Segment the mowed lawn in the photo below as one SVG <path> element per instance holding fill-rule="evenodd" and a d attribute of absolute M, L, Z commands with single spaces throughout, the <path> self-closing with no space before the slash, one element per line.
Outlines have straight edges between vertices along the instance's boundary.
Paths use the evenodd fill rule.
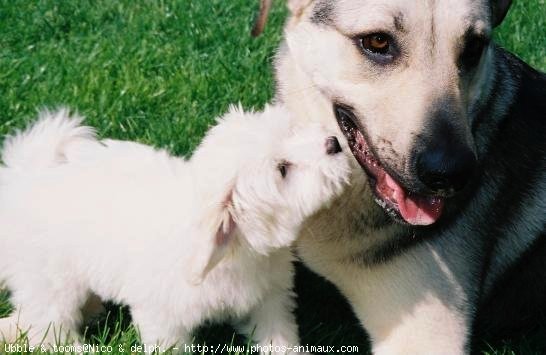
<path fill-rule="evenodd" d="M 97 128 L 100 136 L 137 141 L 166 148 L 178 155 L 189 154 L 217 115 L 225 111 L 230 103 L 241 102 L 245 108 L 260 108 L 273 97 L 272 62 L 286 14 L 282 1 L 276 1 L 265 34 L 256 40 L 248 36 L 257 3 L 251 0 L 146 1 L 120 0 L 72 1 L 0 0 L 0 137 L 31 122 L 39 108 L 67 105 L 87 117 L 87 122 Z M 301 326 L 302 343 L 313 345 L 359 345 L 361 354 L 368 352 L 366 338 L 349 308 L 334 288 L 304 269 L 299 267 L 298 278 L 299 307 L 297 315 Z M 546 0 L 520 0 L 515 2 L 507 20 L 497 33 L 498 40 L 534 66 L 546 71 Z M 128 324 L 128 311 L 112 305 L 110 314 L 89 323 L 88 338 L 90 342 L 113 345 L 115 352 L 121 344 L 127 354 L 130 345 L 138 343 L 136 332 Z M 476 342 L 482 354 L 529 354 L 546 353 L 546 320 L 543 327 L 525 329 L 501 339 L 479 338 Z M 208 325 L 198 332 L 196 342 L 211 344 L 225 343 L 246 344 L 246 340 L 233 334 L 233 329 L 223 325 Z M 6 292 L 0 294 L 0 317 L 10 310 Z"/>

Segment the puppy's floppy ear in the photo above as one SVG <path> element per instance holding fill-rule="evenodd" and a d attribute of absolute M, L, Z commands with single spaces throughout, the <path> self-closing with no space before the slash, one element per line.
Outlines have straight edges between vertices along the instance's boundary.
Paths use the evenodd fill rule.
<path fill-rule="evenodd" d="M 492 23 L 493 27 L 497 27 L 504 19 L 511 5 L 512 1 L 513 0 L 491 0 L 492 19 Z"/>
<path fill-rule="evenodd" d="M 209 272 L 221 261 L 226 254 L 234 238 L 234 233 L 236 226 L 233 218 L 227 207 L 225 207 L 222 213 L 220 225 L 217 228 L 213 239 L 211 248 L 209 248 L 208 259 L 206 263 L 202 269 L 201 276 L 204 279 Z"/>
<path fill-rule="evenodd" d="M 231 211 L 232 202 L 231 198 L 232 194 L 231 191 L 221 206 L 211 206 L 212 212 L 206 214 L 195 232 L 198 234 L 191 237 L 197 239 L 193 246 L 191 251 L 193 255 L 191 277 L 190 281 L 194 284 L 200 284 L 211 270 L 220 262 L 227 253 L 234 242 L 235 231 L 237 227 Z"/>

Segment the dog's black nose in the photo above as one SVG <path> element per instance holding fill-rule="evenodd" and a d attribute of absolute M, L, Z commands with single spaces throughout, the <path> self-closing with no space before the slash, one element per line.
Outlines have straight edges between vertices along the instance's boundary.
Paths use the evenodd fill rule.
<path fill-rule="evenodd" d="M 472 175 L 476 165 L 476 158 L 473 152 L 469 149 L 464 147 L 443 145 L 430 148 L 423 151 L 417 157 L 417 173 L 420 180 L 427 188 L 436 193 L 452 194 L 463 189 Z"/>
<path fill-rule="evenodd" d="M 415 155 L 413 156 L 414 168 L 421 183 L 434 193 L 449 196 L 463 189 L 472 177 L 477 163 L 476 156 L 472 148 L 472 140 L 469 135 L 466 117 L 457 98 L 449 95 L 445 95 L 431 103 L 431 107 L 427 123 L 424 130 L 419 136 L 415 149 Z"/>
<path fill-rule="evenodd" d="M 336 154 L 342 151 L 342 149 L 336 136 L 331 136 L 326 139 L 325 148 L 326 146 L 326 152 L 329 156 L 330 155 Z"/>

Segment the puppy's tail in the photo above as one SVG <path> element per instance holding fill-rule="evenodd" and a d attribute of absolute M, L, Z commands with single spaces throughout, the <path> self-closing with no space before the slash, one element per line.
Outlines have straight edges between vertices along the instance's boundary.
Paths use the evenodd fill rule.
<path fill-rule="evenodd" d="M 53 166 L 66 161 L 65 150 L 70 143 L 81 140 L 95 140 L 95 132 L 92 128 L 82 125 L 83 117 L 76 115 L 71 116 L 67 108 L 62 108 L 55 111 L 44 110 L 39 113 L 38 120 L 26 129 L 6 138 L 3 146 L 1 158 L 5 166 L 10 168 L 27 169 L 39 169 Z"/>

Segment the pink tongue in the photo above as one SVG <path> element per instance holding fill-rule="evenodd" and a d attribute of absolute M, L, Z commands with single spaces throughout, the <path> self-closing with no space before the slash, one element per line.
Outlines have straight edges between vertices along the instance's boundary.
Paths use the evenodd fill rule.
<path fill-rule="evenodd" d="M 378 192 L 393 203 L 397 205 L 401 215 L 407 223 L 414 225 L 430 225 L 437 221 L 442 212 L 444 203 L 443 199 L 439 197 L 429 197 L 414 195 L 408 195 L 405 191 L 387 172 L 378 177 L 377 186 Z"/>
<path fill-rule="evenodd" d="M 385 171 L 369 152 L 369 147 L 364 138 L 361 132 L 357 130 L 356 135 L 355 156 L 361 165 L 365 165 L 370 172 L 376 177 L 376 188 L 378 193 L 381 197 L 397 207 L 403 219 L 408 223 L 414 225 L 428 225 L 432 224 L 438 220 L 442 212 L 444 204 L 444 200 L 439 197 L 430 197 L 420 196 L 413 194 L 407 194 L 405 190 Z"/>

